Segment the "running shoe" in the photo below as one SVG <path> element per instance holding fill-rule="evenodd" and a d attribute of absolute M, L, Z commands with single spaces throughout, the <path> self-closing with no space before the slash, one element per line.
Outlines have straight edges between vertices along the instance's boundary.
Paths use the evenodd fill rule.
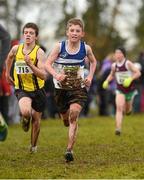
<path fill-rule="evenodd" d="M 8 133 L 8 126 L 4 119 L 3 118 L 1 114 L 0 115 L 0 141 L 5 141 L 7 137 Z"/>
<path fill-rule="evenodd" d="M 117 129 L 115 131 L 115 135 L 120 136 L 121 134 L 121 130 Z"/>
<path fill-rule="evenodd" d="M 30 153 L 36 153 L 37 151 L 37 146 L 30 146 Z"/>
<path fill-rule="evenodd" d="M 26 132 L 28 132 L 28 131 L 30 127 L 30 122 L 31 118 L 27 119 L 28 118 L 23 117 L 21 121 L 22 125 L 22 129 Z"/>
<path fill-rule="evenodd" d="M 73 161 L 74 161 L 73 152 L 71 150 L 67 150 L 65 153 L 65 159 L 67 163 Z"/>
<path fill-rule="evenodd" d="M 64 126 L 69 127 L 69 120 L 67 119 L 63 119 Z"/>

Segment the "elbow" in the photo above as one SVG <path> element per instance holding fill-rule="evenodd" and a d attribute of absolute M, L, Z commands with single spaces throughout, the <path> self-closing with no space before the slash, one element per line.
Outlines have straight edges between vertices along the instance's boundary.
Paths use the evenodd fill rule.
<path fill-rule="evenodd" d="M 138 79 L 141 75 L 141 72 L 139 71 L 137 75 Z"/>
<path fill-rule="evenodd" d="M 48 80 L 47 79 L 47 75 L 44 75 L 43 78 L 44 81 Z"/>
<path fill-rule="evenodd" d="M 38 77 L 36 78 L 38 78 L 45 81 L 47 79 L 45 74 L 40 74 L 36 76 Z"/>
<path fill-rule="evenodd" d="M 97 62 L 98 61 L 94 61 L 94 66 L 96 70 Z"/>
<path fill-rule="evenodd" d="M 42 76 L 38 78 L 45 81 L 48 79 L 46 77 Z"/>
<path fill-rule="evenodd" d="M 47 75 L 48 74 L 44 73 L 41 78 L 42 80 L 46 81 L 47 79 Z"/>

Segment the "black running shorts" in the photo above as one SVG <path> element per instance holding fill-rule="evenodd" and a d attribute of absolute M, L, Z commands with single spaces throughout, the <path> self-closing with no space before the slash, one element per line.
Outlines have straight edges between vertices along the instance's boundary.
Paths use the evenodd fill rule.
<path fill-rule="evenodd" d="M 46 94 L 44 89 L 43 88 L 35 91 L 30 92 L 22 90 L 21 89 L 15 90 L 15 94 L 18 100 L 18 101 L 22 98 L 24 97 L 28 97 L 32 99 L 32 107 L 35 111 L 40 112 L 42 112 L 43 111 L 46 104 Z"/>

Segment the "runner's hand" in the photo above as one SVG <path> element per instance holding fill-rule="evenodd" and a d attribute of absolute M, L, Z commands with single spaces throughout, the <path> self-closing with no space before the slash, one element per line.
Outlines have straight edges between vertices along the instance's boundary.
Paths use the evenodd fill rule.
<path fill-rule="evenodd" d="M 126 78 L 123 83 L 123 86 L 127 88 L 128 87 L 130 86 L 132 82 L 132 78 L 130 77 L 128 78 Z"/>
<path fill-rule="evenodd" d="M 109 82 L 106 80 L 105 80 L 102 85 L 103 89 L 107 89 L 109 85 Z"/>

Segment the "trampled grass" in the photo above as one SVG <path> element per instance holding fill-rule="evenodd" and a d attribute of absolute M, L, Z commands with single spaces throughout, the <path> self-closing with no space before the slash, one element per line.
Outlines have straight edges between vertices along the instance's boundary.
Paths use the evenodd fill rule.
<path fill-rule="evenodd" d="M 79 121 L 79 129 L 76 143 L 74 149 L 75 162 L 68 164 L 66 164 L 63 157 L 67 142 L 67 128 L 65 128 L 60 120 L 52 120 L 42 121 L 41 126 L 41 130 L 38 145 L 38 152 L 35 154 L 29 154 L 28 147 L 30 143 L 30 132 L 27 133 L 23 132 L 20 125 L 14 125 L 9 127 L 9 133 L 6 141 L 0 143 L 0 178 L 7 179 L 7 178 L 16 179 L 26 178 L 31 179 L 71 179 L 115 179 L 113 178 L 130 179 L 135 178 L 140 179 L 144 178 L 144 115 L 140 114 L 141 115 L 133 115 L 126 117 L 123 122 L 123 129 L 122 136 L 118 137 L 114 135 L 115 123 L 114 118 L 110 117 L 100 117 L 96 116 L 95 118 L 81 118 Z"/>

